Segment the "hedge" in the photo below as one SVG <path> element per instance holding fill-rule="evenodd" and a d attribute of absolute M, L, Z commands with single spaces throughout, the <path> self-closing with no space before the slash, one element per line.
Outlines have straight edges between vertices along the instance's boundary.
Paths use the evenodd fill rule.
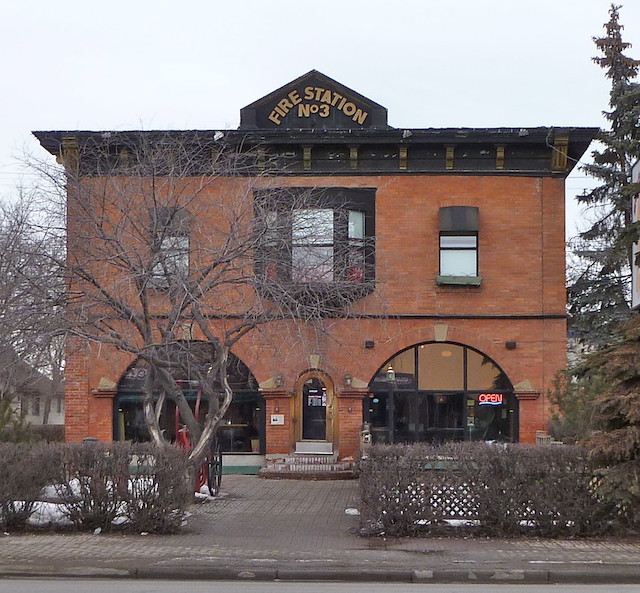
<path fill-rule="evenodd" d="M 361 499 L 361 529 L 364 534 L 384 534 L 393 536 L 436 535 L 459 533 L 503 537 L 526 535 L 542 537 L 566 537 L 599 535 L 620 529 L 624 522 L 620 507 L 601 494 L 597 470 L 588 459 L 584 451 L 577 447 L 506 445 L 478 443 L 453 443 L 439 446 L 425 444 L 403 445 L 376 445 L 369 447 L 358 465 Z"/>
<path fill-rule="evenodd" d="M 69 524 L 80 530 L 125 530 L 162 533 L 173 532 L 179 529 L 183 522 L 188 504 L 193 500 L 193 489 L 184 451 L 174 447 L 156 448 L 148 444 L 112 443 L 69 444 L 43 443 L 33 445 L 0 443 L 0 526 L 1 530 L 26 529 L 38 500 L 46 499 L 58 503 L 58 508 Z"/>

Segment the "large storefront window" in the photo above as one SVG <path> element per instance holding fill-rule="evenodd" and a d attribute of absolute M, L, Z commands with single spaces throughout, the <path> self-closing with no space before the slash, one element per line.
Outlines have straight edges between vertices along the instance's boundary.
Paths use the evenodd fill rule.
<path fill-rule="evenodd" d="M 510 381 L 501 369 L 489 358 L 474 349 L 458 344 L 438 342 L 418 345 L 400 353 L 383 365 L 370 385 L 370 397 L 364 399 L 364 420 L 369 424 L 374 442 L 385 443 L 411 442 L 480 441 L 517 441 L 517 404 Z"/>
<path fill-rule="evenodd" d="M 229 369 L 229 382 L 233 390 L 233 399 L 218 430 L 218 435 L 223 453 L 260 453 L 265 451 L 265 411 L 264 400 L 257 389 L 255 380 L 247 367 L 238 359 L 231 354 Z M 143 442 L 151 439 L 144 419 L 142 400 L 142 390 L 148 371 L 146 363 L 139 361 L 131 366 L 119 382 L 117 395 L 114 401 L 114 440 L 129 440 L 135 442 Z M 182 387 L 185 396 L 200 422 L 203 422 L 208 411 L 208 402 L 200 395 L 196 384 L 187 377 L 177 380 Z M 159 424 L 167 440 L 174 441 L 180 421 L 174 402 L 168 399 L 164 402 Z"/>

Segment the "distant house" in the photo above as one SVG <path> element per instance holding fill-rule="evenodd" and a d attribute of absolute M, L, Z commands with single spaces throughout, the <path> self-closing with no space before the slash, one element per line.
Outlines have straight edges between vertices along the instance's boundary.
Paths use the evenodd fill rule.
<path fill-rule="evenodd" d="M 26 421 L 35 426 L 40 425 L 64 425 L 64 394 L 62 385 L 54 394 L 54 385 L 52 380 L 41 374 L 28 384 L 23 385 L 18 395 L 19 399 L 20 412 Z"/>
<path fill-rule="evenodd" d="M 3 363 L 0 372 L 0 396 L 13 402 L 16 409 L 24 419 L 33 425 L 64 425 L 64 393 L 62 384 L 56 388 L 52 379 L 47 377 L 11 352 L 2 356 Z"/>

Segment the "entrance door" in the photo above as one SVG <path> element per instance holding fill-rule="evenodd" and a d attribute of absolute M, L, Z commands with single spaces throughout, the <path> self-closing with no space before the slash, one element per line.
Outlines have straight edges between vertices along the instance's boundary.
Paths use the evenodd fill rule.
<path fill-rule="evenodd" d="M 296 416 L 298 420 L 295 435 L 295 453 L 324 454 L 334 454 L 333 446 L 334 430 L 334 412 L 333 408 L 334 396 L 332 384 L 330 378 L 319 371 L 313 370 L 300 377 L 296 391 Z"/>
<path fill-rule="evenodd" d="M 327 390 L 323 382 L 317 376 L 309 379 L 303 384 L 302 397 L 302 440 L 326 440 L 327 436 Z"/>

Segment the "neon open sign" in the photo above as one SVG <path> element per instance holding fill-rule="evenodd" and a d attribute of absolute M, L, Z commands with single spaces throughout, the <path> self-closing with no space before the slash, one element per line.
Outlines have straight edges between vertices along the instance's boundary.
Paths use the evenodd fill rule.
<path fill-rule="evenodd" d="M 499 405 L 503 404 L 503 394 L 499 393 L 481 393 L 478 398 L 478 405 Z"/>

